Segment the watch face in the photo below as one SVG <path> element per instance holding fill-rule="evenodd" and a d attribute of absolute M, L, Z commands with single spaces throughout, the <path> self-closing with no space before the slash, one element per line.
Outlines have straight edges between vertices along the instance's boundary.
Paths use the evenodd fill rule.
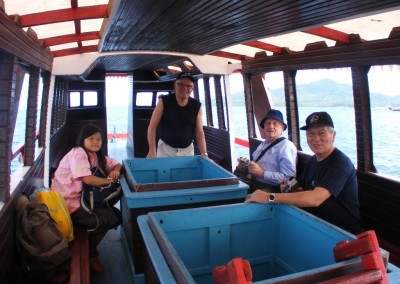
<path fill-rule="evenodd" d="M 274 194 L 270 194 L 269 197 L 269 202 L 274 202 L 275 198 L 275 195 Z"/>

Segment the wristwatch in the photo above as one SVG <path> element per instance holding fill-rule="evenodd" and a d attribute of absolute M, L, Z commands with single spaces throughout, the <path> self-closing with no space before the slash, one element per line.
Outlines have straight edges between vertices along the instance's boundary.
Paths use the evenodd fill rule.
<path fill-rule="evenodd" d="M 274 203 L 275 201 L 275 194 L 273 193 L 269 195 L 268 202 L 270 203 Z"/>

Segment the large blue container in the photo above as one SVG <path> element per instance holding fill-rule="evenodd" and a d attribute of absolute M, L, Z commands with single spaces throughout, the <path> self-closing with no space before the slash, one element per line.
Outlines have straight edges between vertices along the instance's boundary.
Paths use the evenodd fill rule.
<path fill-rule="evenodd" d="M 140 216 L 138 222 L 146 247 L 147 258 L 145 279 L 150 283 L 206 283 L 212 283 L 212 269 L 217 266 L 227 264 L 233 257 L 240 257 L 250 261 L 253 273 L 253 283 L 270 283 L 280 280 L 298 279 L 302 278 L 307 282 L 304 277 L 320 274 L 329 270 L 338 273 L 345 271 L 359 269 L 359 260 L 351 260 L 335 263 L 333 249 L 340 240 L 355 240 L 355 236 L 340 229 L 296 207 L 286 205 L 237 204 L 184 210 L 180 210 L 150 213 L 146 216 Z M 388 254 L 382 250 L 383 254 L 387 259 Z"/>
<path fill-rule="evenodd" d="M 210 160 L 201 156 L 185 156 L 183 157 L 149 158 L 137 158 L 124 160 L 123 163 L 127 181 L 132 191 L 138 192 L 145 191 L 176 189 L 200 188 L 207 187 L 239 184 L 239 179 L 234 175 Z"/>
<path fill-rule="evenodd" d="M 243 202 L 247 194 L 248 185 L 240 181 L 232 174 L 210 160 L 200 156 L 192 156 L 190 157 L 158 158 L 150 159 L 138 158 L 123 160 L 124 173 L 120 179 L 124 195 L 121 200 L 121 209 L 123 216 L 122 237 L 131 267 L 131 272 L 136 283 L 143 282 L 144 264 L 144 246 L 137 222 L 137 216 L 151 212 L 227 204 Z"/>

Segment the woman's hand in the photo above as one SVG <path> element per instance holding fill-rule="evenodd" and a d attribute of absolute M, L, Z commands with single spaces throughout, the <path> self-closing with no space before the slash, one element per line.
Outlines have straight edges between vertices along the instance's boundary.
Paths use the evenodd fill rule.
<path fill-rule="evenodd" d="M 120 171 L 116 170 L 114 170 L 110 172 L 108 176 L 108 178 L 110 178 L 112 182 L 115 182 L 119 180 L 120 176 Z"/>

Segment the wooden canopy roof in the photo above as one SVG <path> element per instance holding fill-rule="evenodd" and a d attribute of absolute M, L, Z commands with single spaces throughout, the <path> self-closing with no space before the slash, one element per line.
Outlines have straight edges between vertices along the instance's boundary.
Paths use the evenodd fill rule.
<path fill-rule="evenodd" d="M 387 38 L 392 28 L 400 25 L 400 2 L 396 0 L 337 0 L 333 1 L 307 0 L 298 1 L 232 0 L 191 1 L 185 0 L 81 0 L 39 1 L 17 0 L 3 0 L 5 12 L 21 27 L 36 32 L 38 44 L 49 49 L 56 62 L 57 58 L 94 53 L 105 56 L 99 57 L 84 68 L 82 73 L 89 75 L 93 72 L 122 72 L 142 69 L 149 70 L 161 70 L 168 75 L 167 65 L 180 65 L 191 56 L 215 56 L 234 63 L 244 58 L 252 58 L 257 52 L 264 51 L 268 54 L 279 54 L 291 51 L 302 51 L 308 43 L 322 41 L 330 45 L 349 44 L 352 34 L 359 34 L 363 41 Z"/>

